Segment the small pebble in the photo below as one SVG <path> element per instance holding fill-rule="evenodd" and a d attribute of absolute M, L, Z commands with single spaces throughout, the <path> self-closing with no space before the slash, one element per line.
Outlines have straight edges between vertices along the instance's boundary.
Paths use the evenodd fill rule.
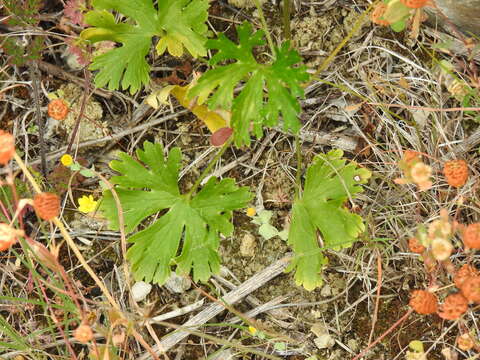
<path fill-rule="evenodd" d="M 330 286 L 331 285 L 325 284 L 322 288 L 320 292 L 320 295 L 323 297 L 330 297 L 332 294 L 332 290 Z"/>
<path fill-rule="evenodd" d="M 358 341 L 355 339 L 350 339 L 349 341 L 348 339 L 347 345 L 352 351 L 357 352 L 359 349 Z"/>
<path fill-rule="evenodd" d="M 335 341 L 331 335 L 327 334 L 324 334 L 314 339 L 314 342 L 318 349 L 325 349 L 333 347 L 335 343 Z"/>
<path fill-rule="evenodd" d="M 137 282 L 132 286 L 131 290 L 131 294 L 134 301 L 137 302 L 143 301 L 151 291 L 152 290 L 152 286 L 151 284 L 140 281 L 141 282 Z"/>
<path fill-rule="evenodd" d="M 240 251 L 241 256 L 248 257 L 253 257 L 255 254 L 256 245 L 256 241 L 255 237 L 251 234 L 250 233 L 246 233 L 241 240 Z"/>
<path fill-rule="evenodd" d="M 328 330 L 326 328 L 323 324 L 324 323 L 316 323 L 311 327 L 310 331 L 318 337 L 319 337 L 325 334 L 328 334 Z"/>
<path fill-rule="evenodd" d="M 183 293 L 188 290 L 191 286 L 191 282 L 188 278 L 180 276 L 175 273 L 173 271 L 171 275 L 164 285 L 170 292 L 175 293 Z"/>

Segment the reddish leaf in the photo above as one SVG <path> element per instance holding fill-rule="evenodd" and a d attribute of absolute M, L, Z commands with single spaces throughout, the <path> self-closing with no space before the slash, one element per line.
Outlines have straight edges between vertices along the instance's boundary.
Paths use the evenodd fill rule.
<path fill-rule="evenodd" d="M 230 137 L 233 133 L 233 129 L 229 127 L 223 127 L 218 130 L 211 135 L 210 141 L 213 146 L 220 146 L 224 144 Z"/>

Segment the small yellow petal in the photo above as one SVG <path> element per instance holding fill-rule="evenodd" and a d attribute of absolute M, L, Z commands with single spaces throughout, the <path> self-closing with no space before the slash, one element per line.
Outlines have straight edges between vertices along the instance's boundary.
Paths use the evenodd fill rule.
<path fill-rule="evenodd" d="M 68 154 L 64 154 L 61 158 L 60 160 L 63 165 L 67 167 L 68 167 L 73 164 L 73 158 Z"/>
<path fill-rule="evenodd" d="M 250 334 L 254 335 L 256 334 L 258 330 L 254 327 L 253 326 L 249 326 L 248 329 L 248 330 L 250 333 Z"/>
<path fill-rule="evenodd" d="M 252 217 L 256 215 L 256 209 L 252 207 L 248 207 L 250 208 L 247 208 L 246 212 L 247 216 Z"/>
<path fill-rule="evenodd" d="M 95 210 L 97 206 L 97 201 L 95 201 L 92 195 L 87 196 L 85 195 L 78 199 L 79 208 L 78 206 L 78 211 L 85 213 L 89 213 L 95 211 Z"/>

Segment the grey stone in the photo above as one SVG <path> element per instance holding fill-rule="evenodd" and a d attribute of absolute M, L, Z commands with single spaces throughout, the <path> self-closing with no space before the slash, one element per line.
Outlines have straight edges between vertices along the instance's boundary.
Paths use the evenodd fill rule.
<path fill-rule="evenodd" d="M 180 276 L 174 272 L 173 271 L 171 275 L 164 285 L 170 292 L 175 293 L 183 293 L 188 290 L 191 286 L 191 282 L 188 278 Z"/>
<path fill-rule="evenodd" d="M 449 20 L 454 24 L 459 27 L 460 30 L 468 34 L 470 32 L 480 37 L 480 0 L 435 0 L 436 5 Z M 437 16 L 438 20 L 442 23 L 444 22 L 441 16 Z"/>

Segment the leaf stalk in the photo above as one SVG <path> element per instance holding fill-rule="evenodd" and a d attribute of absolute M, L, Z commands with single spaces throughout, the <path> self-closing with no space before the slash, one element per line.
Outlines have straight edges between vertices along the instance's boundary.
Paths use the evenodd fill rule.
<path fill-rule="evenodd" d="M 224 144 L 220 150 L 210 162 L 197 179 L 192 187 L 188 193 L 187 194 L 185 199 L 190 200 L 192 196 L 196 191 L 200 185 L 201 183 L 206 177 L 213 167 L 218 161 L 226 150 L 231 144 L 233 141 L 233 134 Z"/>
<path fill-rule="evenodd" d="M 298 199 L 301 195 L 302 186 L 301 184 L 302 162 L 302 156 L 300 139 L 299 134 L 295 134 L 295 145 L 297 161 L 297 169 L 295 182 L 296 184 L 295 195 L 295 199 Z"/>
<path fill-rule="evenodd" d="M 263 11 L 262 7 L 259 1 L 260 0 L 254 0 L 256 8 L 257 8 L 260 20 L 267 39 L 268 45 L 269 45 L 272 56 L 276 57 L 275 47 L 269 31 Z"/>
<path fill-rule="evenodd" d="M 290 16 L 290 10 L 291 4 L 290 0 L 283 0 L 283 24 L 284 36 L 286 40 L 291 40 L 291 35 Z"/>

